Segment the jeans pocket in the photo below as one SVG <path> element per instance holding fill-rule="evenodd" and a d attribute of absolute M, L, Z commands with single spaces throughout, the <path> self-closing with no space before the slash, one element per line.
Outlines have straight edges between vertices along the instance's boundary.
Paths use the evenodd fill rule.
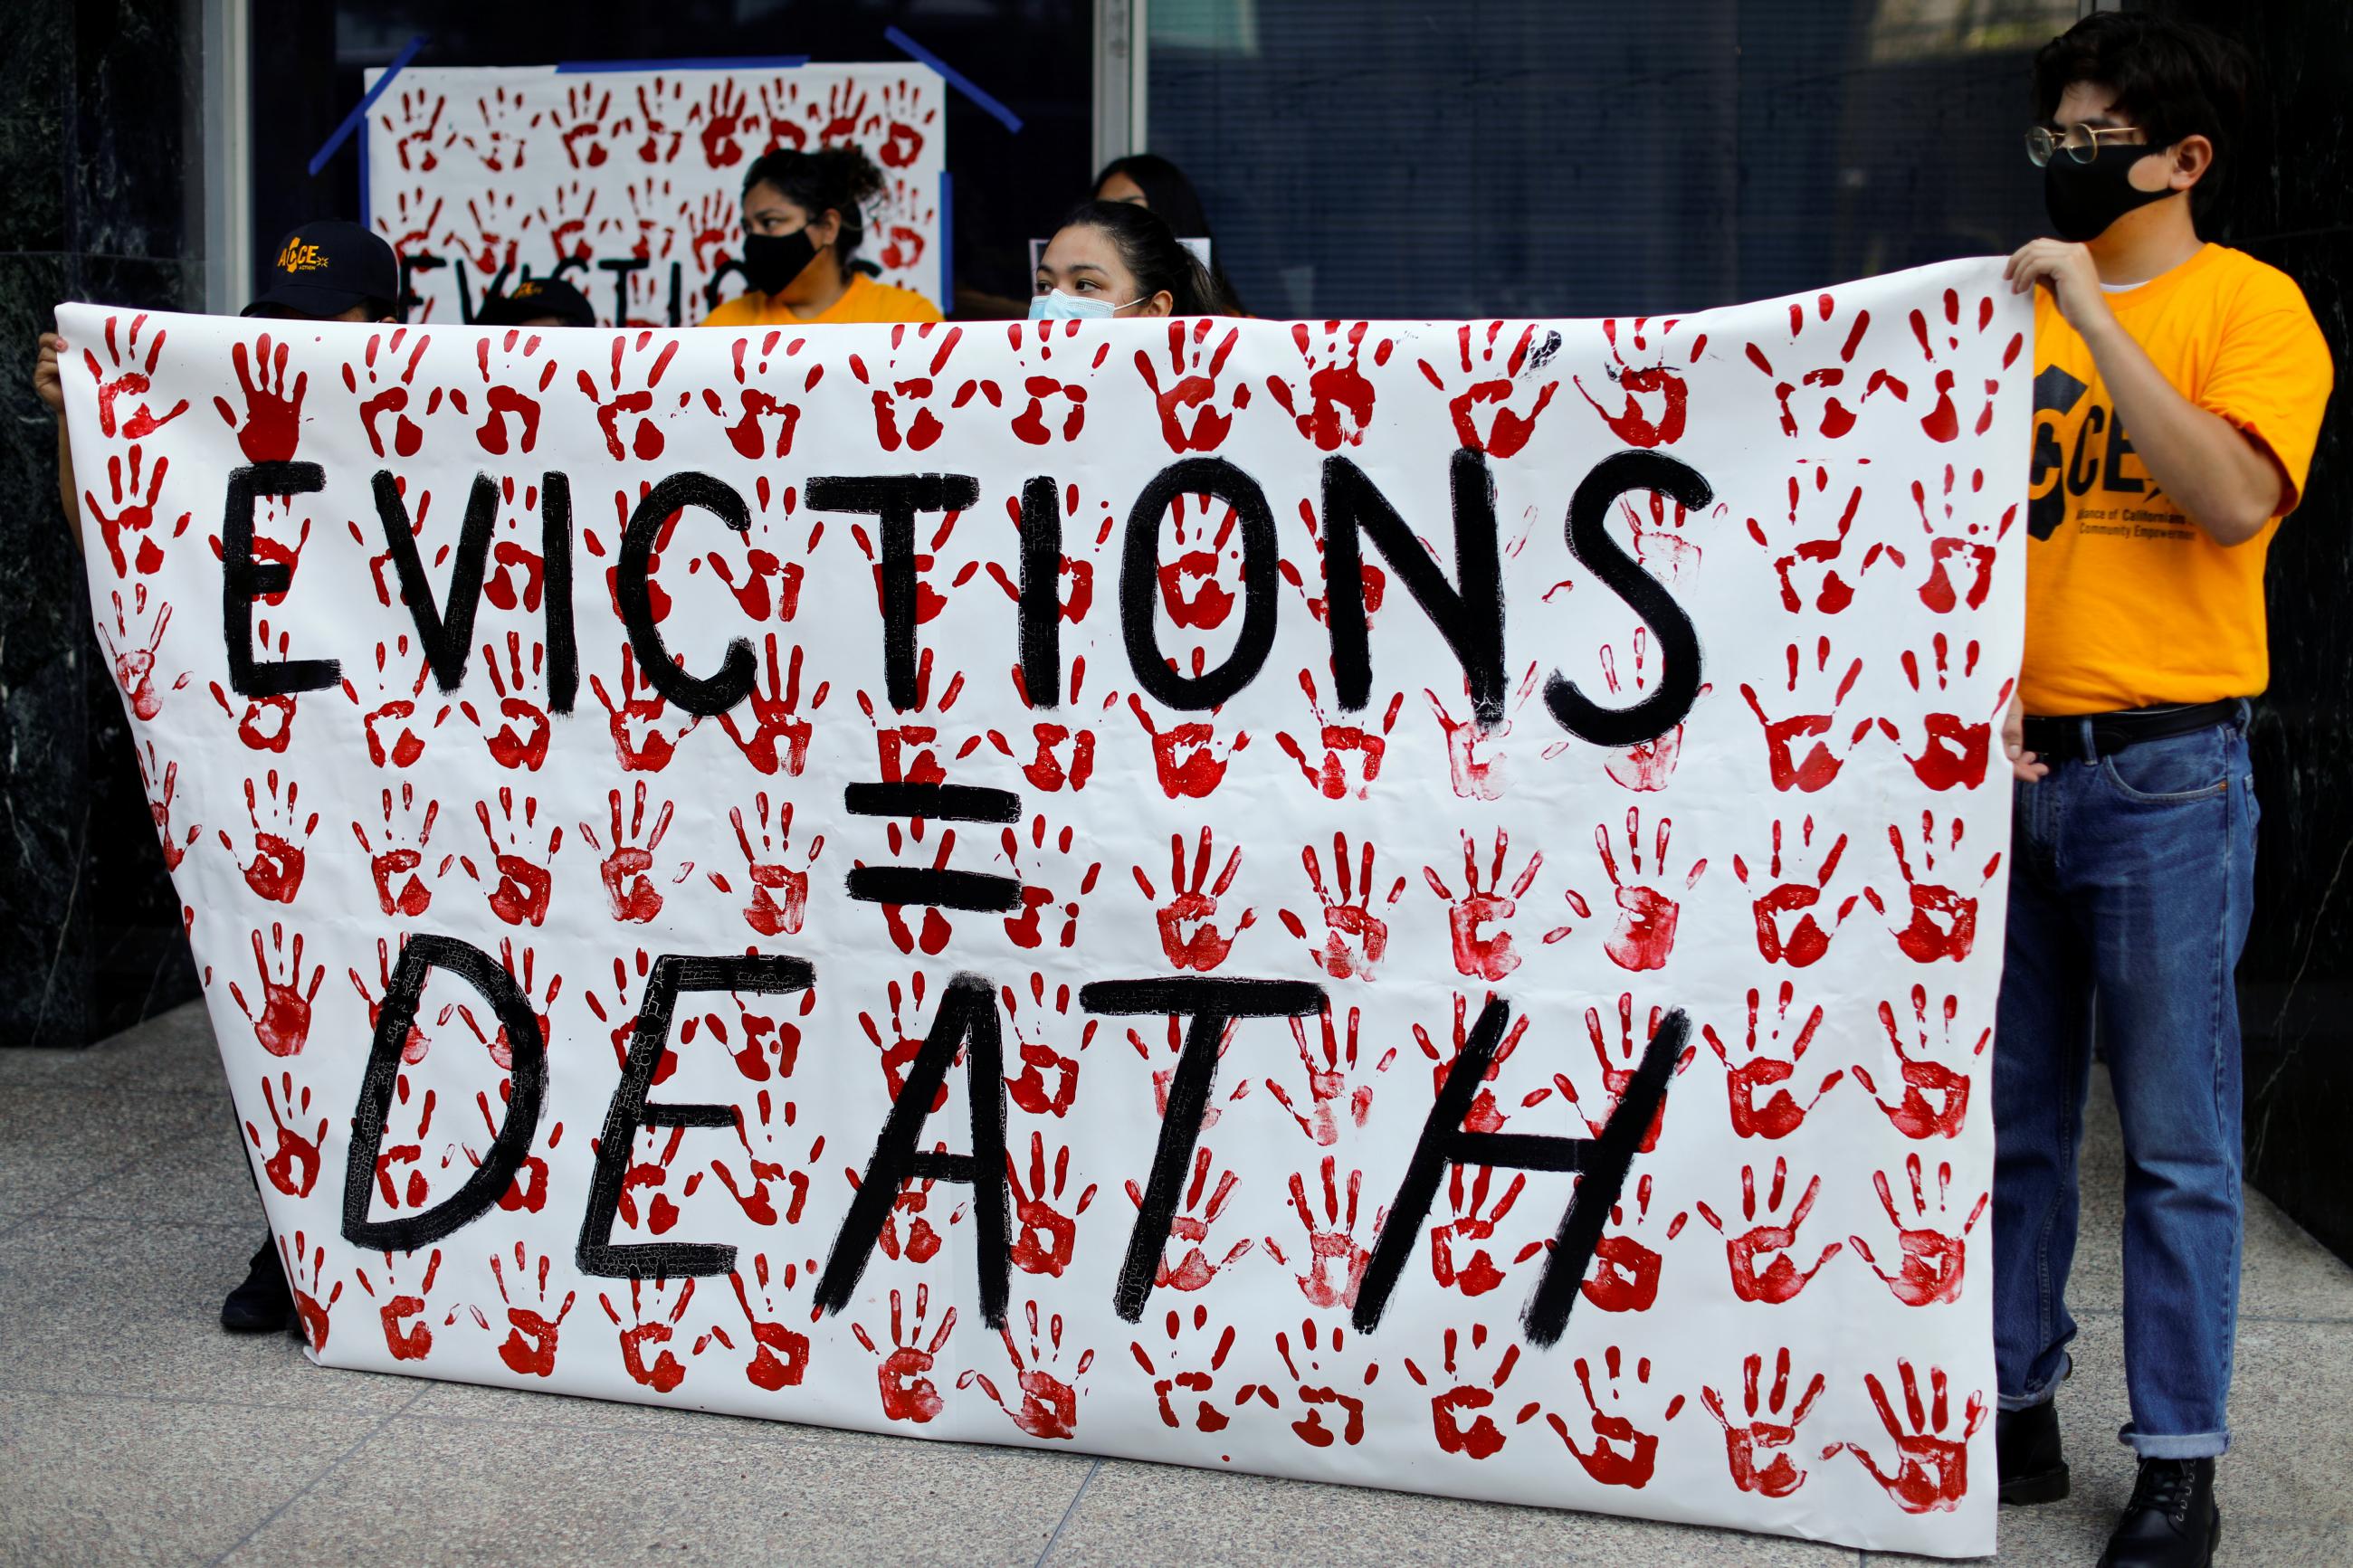
<path fill-rule="evenodd" d="M 2220 797 L 2229 790 L 2232 770 L 2221 727 L 2128 747 L 2103 757 L 2099 768 L 2110 785 L 2126 801 L 2147 805 L 2180 805 Z"/>

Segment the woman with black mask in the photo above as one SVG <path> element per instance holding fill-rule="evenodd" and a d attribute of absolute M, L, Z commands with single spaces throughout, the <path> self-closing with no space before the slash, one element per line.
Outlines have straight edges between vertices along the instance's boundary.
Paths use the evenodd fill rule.
<path fill-rule="evenodd" d="M 931 301 L 915 292 L 879 282 L 851 264 L 863 237 L 864 210 L 883 190 L 883 175 L 861 151 L 852 146 L 831 146 L 810 152 L 773 150 L 754 162 L 745 177 L 743 201 L 744 252 L 740 265 L 750 291 L 718 305 L 702 323 L 707 326 L 746 327 L 828 323 L 933 321 L 942 318 Z"/>
<path fill-rule="evenodd" d="M 1181 238 L 1198 238 L 1209 243 L 1208 268 L 1233 314 L 1246 314 L 1224 269 L 1203 205 L 1192 183 L 1178 166 L 1165 157 L 1146 153 L 1122 157 L 1106 165 L 1094 183 L 1096 201 L 1125 203 L 1146 207 Z"/>

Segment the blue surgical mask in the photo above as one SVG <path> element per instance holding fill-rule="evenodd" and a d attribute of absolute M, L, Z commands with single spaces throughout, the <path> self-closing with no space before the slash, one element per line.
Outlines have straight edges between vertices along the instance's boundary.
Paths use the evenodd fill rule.
<path fill-rule="evenodd" d="M 1106 320 L 1138 302 L 1134 300 L 1117 307 L 1105 300 L 1075 296 L 1056 289 L 1032 297 L 1028 318 L 1034 321 L 1079 320 Z"/>

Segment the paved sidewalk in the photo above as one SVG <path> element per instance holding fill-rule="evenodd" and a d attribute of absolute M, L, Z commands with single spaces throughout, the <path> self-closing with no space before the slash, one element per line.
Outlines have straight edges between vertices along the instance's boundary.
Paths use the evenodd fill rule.
<path fill-rule="evenodd" d="M 291 1338 L 237 1339 L 219 1332 L 214 1314 L 259 1236 L 257 1205 L 239 1162 L 219 1066 L 202 1010 L 191 1005 L 88 1052 L 0 1050 L 0 1563 L 1857 1563 L 1865 1553 L 1778 1539 L 1007 1448 L 969 1447 L 311 1367 Z M 2262 1198 L 2251 1195 L 2232 1456 L 2221 1473 L 2224 1563 L 2353 1563 L 2353 1275 Z M 2063 1396 L 2076 1493 L 2065 1504 L 2003 1514 L 2002 1561 L 2090 1564 L 2131 1483 L 2130 1456 L 2112 1439 L 2124 1416 L 2118 1300 L 2119 1155 L 2104 1083 L 2095 1086 L 2084 1256 L 2077 1268 L 2078 1373 Z"/>

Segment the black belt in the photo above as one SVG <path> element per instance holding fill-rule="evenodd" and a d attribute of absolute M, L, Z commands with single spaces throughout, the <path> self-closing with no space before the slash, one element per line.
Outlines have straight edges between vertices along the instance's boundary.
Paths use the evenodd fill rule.
<path fill-rule="evenodd" d="M 2221 724 L 2238 721 L 2240 700 L 2229 699 L 2192 706 L 2133 710 L 2070 717 L 2025 717 L 2024 746 L 2043 761 L 2093 761 L 2139 743 L 2179 736 Z M 2085 743 L 2085 721 L 2090 725 L 2089 749 Z"/>

